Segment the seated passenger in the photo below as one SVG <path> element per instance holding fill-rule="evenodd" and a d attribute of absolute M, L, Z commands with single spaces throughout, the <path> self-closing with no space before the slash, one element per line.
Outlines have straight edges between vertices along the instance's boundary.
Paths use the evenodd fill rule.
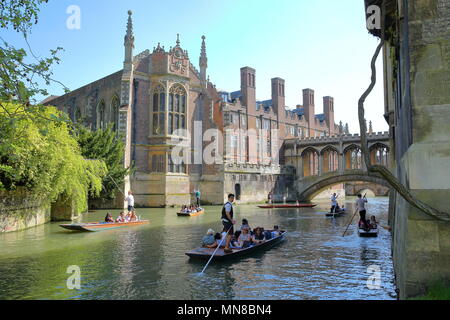
<path fill-rule="evenodd" d="M 274 231 L 272 231 L 272 238 L 275 238 L 281 235 L 281 232 L 279 230 L 279 226 L 274 226 Z"/>
<path fill-rule="evenodd" d="M 130 222 L 137 222 L 138 220 L 138 218 L 135 211 L 132 211 L 131 214 L 130 218 Z"/>
<path fill-rule="evenodd" d="M 249 228 L 247 229 L 251 230 L 251 228 L 247 219 L 243 219 L 242 222 L 242 226 L 240 228 L 241 232 L 244 228 Z"/>
<path fill-rule="evenodd" d="M 215 249 L 220 245 L 222 246 L 223 245 L 221 235 L 220 233 L 216 233 L 214 236 L 214 240 L 215 240 L 213 244 L 211 245 L 207 245 L 204 247 L 208 248 Z"/>
<path fill-rule="evenodd" d="M 117 223 L 121 223 L 125 222 L 125 216 L 124 212 L 121 212 L 116 220 Z"/>
<path fill-rule="evenodd" d="M 375 216 L 371 216 L 369 223 L 370 227 L 373 229 L 377 229 L 378 223 L 376 220 L 376 217 Z"/>
<path fill-rule="evenodd" d="M 214 230 L 210 229 L 207 232 L 206 237 L 205 235 L 202 239 L 202 246 L 206 247 L 207 246 L 213 245 L 215 242 L 214 234 Z"/>
<path fill-rule="evenodd" d="M 114 220 L 111 214 L 109 213 L 108 212 L 105 218 L 105 222 L 109 223 L 114 222 Z"/>
<path fill-rule="evenodd" d="M 241 248 L 246 248 L 252 245 L 252 238 L 249 231 L 251 230 L 248 228 L 243 228 L 241 233 L 238 239 L 238 246 Z"/>
<path fill-rule="evenodd" d="M 124 222 L 127 223 L 129 223 L 131 220 L 131 216 L 132 216 L 131 212 L 128 212 L 125 216 Z"/>
<path fill-rule="evenodd" d="M 263 233 L 263 229 L 260 227 L 259 227 L 255 229 L 255 234 L 253 236 L 252 240 L 256 245 L 264 243 L 266 239 Z"/>
<path fill-rule="evenodd" d="M 241 233 L 241 231 L 236 231 L 232 237 L 231 241 L 230 242 L 230 248 L 234 249 L 238 249 L 240 248 L 239 246 L 238 239 Z"/>

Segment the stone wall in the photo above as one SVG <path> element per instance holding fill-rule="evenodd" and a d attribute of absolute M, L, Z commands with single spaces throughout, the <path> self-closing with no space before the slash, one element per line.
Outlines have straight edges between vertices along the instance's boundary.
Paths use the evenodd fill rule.
<path fill-rule="evenodd" d="M 447 0 L 408 1 L 406 7 L 401 7 L 402 12 L 397 11 L 396 1 L 387 1 L 394 10 L 388 14 L 391 21 L 398 21 L 399 25 L 398 29 L 393 28 L 395 35 L 384 51 L 386 110 L 395 110 L 394 116 L 389 115 L 389 124 L 395 132 L 395 150 L 396 175 L 411 191 L 420 200 L 444 212 L 449 212 L 450 184 L 450 172 L 448 168 L 450 161 L 450 37 L 450 7 Z M 397 285 L 401 299 L 417 296 L 426 292 L 427 288 L 437 282 L 450 282 L 450 223 L 433 218 L 414 208 L 397 194 L 390 197 L 396 202 L 391 208 L 390 219 L 393 235 L 392 252 Z"/>
<path fill-rule="evenodd" d="M 22 230 L 44 224 L 51 220 L 50 205 L 44 200 L 38 197 L 39 196 L 30 195 L 22 191 L 0 191 L 0 232 L 10 232 Z"/>

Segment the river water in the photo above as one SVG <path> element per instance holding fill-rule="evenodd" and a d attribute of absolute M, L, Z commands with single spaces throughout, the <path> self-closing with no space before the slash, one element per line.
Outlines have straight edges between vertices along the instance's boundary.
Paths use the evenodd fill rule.
<path fill-rule="evenodd" d="M 323 212 L 329 208 L 329 203 L 319 201 L 315 209 L 285 209 L 262 210 L 253 205 L 240 205 L 235 208 L 236 220 L 247 218 L 252 227 L 262 226 L 267 229 L 277 225 L 288 231 L 286 240 L 269 251 L 255 254 L 234 262 L 222 263 L 212 263 L 203 275 L 198 275 L 205 263 L 191 261 L 183 253 L 197 246 L 209 227 L 220 232 L 221 226 L 219 220 L 221 207 L 206 207 L 206 214 L 198 217 L 186 218 L 176 217 L 176 209 L 139 209 L 138 214 L 151 221 L 150 225 L 91 233 L 74 233 L 64 230 L 54 223 L 15 233 L 0 234 L 0 299 L 199 299 L 203 300 L 222 299 L 306 299 L 323 300 L 350 299 L 367 300 L 396 298 L 391 253 L 391 234 L 381 227 L 379 238 L 359 238 L 356 232 L 356 224 L 351 226 L 346 237 L 341 237 L 352 214 L 337 219 L 325 218 Z M 387 226 L 388 198 L 369 199 L 368 212 L 376 216 L 383 226 Z M 79 266 L 81 274 L 81 289 L 69 290 L 66 285 L 69 275 L 67 271 L 69 266 Z M 98 211 L 82 216 L 81 221 L 102 221 L 106 211 Z M 368 287 L 368 280 L 370 276 L 380 279 L 378 285 Z M 346 198 L 346 207 L 353 211 L 355 198 Z M 116 215 L 119 211 L 110 211 Z"/>

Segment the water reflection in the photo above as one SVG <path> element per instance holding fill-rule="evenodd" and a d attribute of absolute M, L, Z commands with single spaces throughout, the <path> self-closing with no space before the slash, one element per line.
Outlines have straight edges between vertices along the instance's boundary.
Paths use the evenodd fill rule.
<path fill-rule="evenodd" d="M 55 223 L 16 233 L 0 235 L 0 299 L 250 299 L 395 299 L 392 264 L 390 256 L 390 234 L 381 228 L 379 238 L 359 238 L 356 232 L 356 226 L 351 226 L 346 236 L 341 236 L 352 215 L 334 219 L 325 218 L 323 212 L 329 208 L 328 202 L 324 202 L 314 209 L 288 210 L 260 210 L 253 206 L 237 206 L 236 211 L 237 221 L 247 217 L 254 228 L 258 225 L 268 228 L 278 225 L 288 231 L 287 240 L 268 251 L 257 253 L 237 261 L 218 264 L 213 262 L 202 276 L 198 275 L 206 263 L 191 261 L 183 254 L 198 245 L 201 238 L 209 227 L 220 231 L 220 207 L 207 207 L 207 214 L 192 218 L 178 218 L 174 209 L 151 209 L 138 211 L 144 218 L 152 221 L 149 225 L 121 230 L 113 230 L 95 233 L 72 233 L 64 231 Z M 79 265 L 82 273 L 82 291 L 73 291 L 66 289 L 67 269 L 68 265 Z M 369 212 L 376 215 L 381 224 L 387 225 L 388 198 L 370 199 Z M 367 268 L 372 265 L 380 266 L 382 274 L 382 290 L 369 290 L 366 286 L 368 275 Z M 106 212 L 99 211 L 83 217 L 83 221 L 102 220 Z M 352 213 L 353 199 L 349 199 L 345 205 Z"/>

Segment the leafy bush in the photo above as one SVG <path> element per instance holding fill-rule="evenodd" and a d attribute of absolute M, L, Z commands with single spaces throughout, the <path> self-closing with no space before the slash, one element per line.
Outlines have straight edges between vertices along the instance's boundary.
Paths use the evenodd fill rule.
<path fill-rule="evenodd" d="M 29 111 L 20 105 L 9 103 L 2 103 L 3 107 L 0 111 L 0 189 L 13 190 L 19 187 L 23 187 L 31 193 L 35 193 L 54 201 L 60 196 L 73 200 L 78 211 L 85 211 L 88 196 L 98 196 L 102 189 L 102 178 L 106 175 L 107 169 L 105 163 L 100 160 L 86 160 L 82 155 L 77 141 L 70 133 L 68 121 L 62 121 L 66 116 L 54 107 L 36 107 L 31 117 L 27 116 Z M 11 118 L 7 112 L 13 112 L 22 116 Z"/>

